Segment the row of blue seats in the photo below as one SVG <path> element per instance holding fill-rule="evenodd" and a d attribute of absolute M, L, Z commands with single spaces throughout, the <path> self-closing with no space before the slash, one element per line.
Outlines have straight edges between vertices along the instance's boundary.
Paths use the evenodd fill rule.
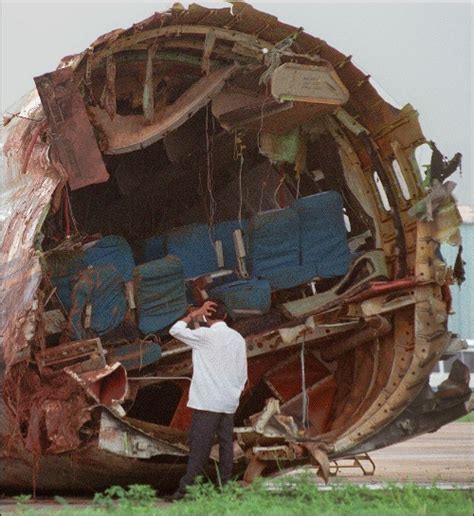
<path fill-rule="evenodd" d="M 124 319 L 129 305 L 136 305 L 139 329 L 143 334 L 155 333 L 166 327 L 184 314 L 187 306 L 183 266 L 179 258 L 170 256 L 136 266 L 130 246 L 124 238 L 117 236 L 106 236 L 71 260 L 53 263 L 52 284 L 56 287 L 58 296 L 64 308 L 69 313 L 69 330 L 74 338 L 80 339 L 85 337 L 84 317 L 87 305 L 91 306 L 90 328 L 100 335 L 107 333 L 118 326 Z M 133 299 L 127 299 L 127 290 Z"/>
<path fill-rule="evenodd" d="M 242 229 L 247 253 L 246 264 L 251 278 L 235 280 L 233 276 L 208 292 L 211 296 L 223 299 L 234 317 L 263 313 L 269 310 L 271 290 L 290 288 L 310 281 L 317 276 L 324 278 L 343 275 L 347 272 L 351 259 L 343 216 L 342 201 L 338 193 L 330 191 L 296 200 L 291 207 L 257 214 L 248 221 L 228 221 L 219 223 L 210 229 L 206 224 L 194 224 L 173 230 L 164 235 L 154 237 L 143 242 L 141 264 L 136 266 L 129 244 L 121 237 L 107 236 L 91 246 L 52 277 L 62 303 L 69 312 L 73 331 L 79 338 L 84 308 L 87 304 L 92 306 L 91 328 L 101 335 L 109 331 L 123 320 L 127 307 L 123 284 L 133 281 L 139 328 L 143 333 L 156 333 L 172 323 L 184 313 L 187 304 L 185 280 L 215 272 L 220 268 L 215 245 L 216 240 L 222 241 L 224 269 L 236 269 L 238 264 L 234 246 L 234 230 Z"/>
<path fill-rule="evenodd" d="M 197 277 L 218 270 L 218 264 L 215 243 L 219 239 L 222 243 L 225 269 L 237 269 L 237 261 L 234 247 L 233 232 L 237 229 L 243 230 L 247 252 L 246 264 L 251 278 L 268 280 L 272 289 L 277 290 L 293 287 L 307 282 L 316 277 L 326 278 L 344 275 L 347 271 L 351 260 L 343 214 L 342 200 L 339 194 L 333 190 L 298 199 L 288 208 L 273 210 L 257 214 L 248 221 L 229 221 L 218 223 L 210 229 L 206 224 L 193 224 L 173 230 L 163 235 L 153 237 L 143 242 L 143 261 L 146 262 L 169 255 L 178 256 L 183 263 L 186 279 Z"/>

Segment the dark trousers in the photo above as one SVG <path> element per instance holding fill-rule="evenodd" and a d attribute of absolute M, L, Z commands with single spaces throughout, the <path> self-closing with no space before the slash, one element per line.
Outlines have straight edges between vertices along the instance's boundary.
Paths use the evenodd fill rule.
<path fill-rule="evenodd" d="M 185 493 L 187 486 L 191 484 L 198 475 L 205 475 L 205 470 L 208 462 L 215 435 L 218 437 L 219 449 L 219 474 L 222 485 L 229 481 L 232 475 L 233 465 L 233 440 L 234 414 L 220 413 L 193 409 L 190 437 L 190 452 L 186 474 L 182 477 L 179 487 L 179 492 Z"/>

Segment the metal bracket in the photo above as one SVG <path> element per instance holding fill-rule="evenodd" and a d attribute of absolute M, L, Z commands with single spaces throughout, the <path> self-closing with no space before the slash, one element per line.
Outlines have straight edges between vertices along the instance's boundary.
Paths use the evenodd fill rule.
<path fill-rule="evenodd" d="M 342 469 L 346 469 L 357 468 L 361 470 L 364 476 L 373 476 L 375 472 L 376 466 L 374 462 L 370 456 L 366 453 L 356 455 L 353 457 L 336 460 L 332 460 L 330 463 L 330 467 L 329 476 L 337 476 Z"/>

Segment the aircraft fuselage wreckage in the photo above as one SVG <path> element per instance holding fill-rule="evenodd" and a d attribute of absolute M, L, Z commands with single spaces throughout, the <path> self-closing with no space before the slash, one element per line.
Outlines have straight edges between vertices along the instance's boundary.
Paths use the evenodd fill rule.
<path fill-rule="evenodd" d="M 449 162 L 434 147 L 430 177 L 423 183 L 413 154 L 425 142 L 416 112 L 409 104 L 400 110 L 387 103 L 350 59 L 322 41 L 244 3 L 234 3 L 231 8 L 173 7 L 128 28 L 104 34 L 80 54 L 64 58 L 57 70 L 35 78 L 36 87 L 4 121 L 0 261 L 2 340 L 0 422 L 0 486 L 13 490 L 95 490 L 114 484 L 148 483 L 163 491 L 174 488 L 187 463 L 190 410 L 186 407 L 192 363 L 190 349 L 169 336 L 168 328 L 192 306 L 210 297 L 226 301 L 232 324 L 247 340 L 250 379 L 235 419 L 235 469 L 248 480 L 284 469 L 312 463 L 327 480 L 331 461 L 351 457 L 433 430 L 467 413 L 469 369 L 459 360 L 435 393 L 427 383 L 436 362 L 461 349 L 464 342 L 446 329 L 451 303 L 449 286 L 463 275 L 445 263 L 439 251 L 442 242 L 460 246 L 460 218 L 447 176 L 460 162 L 459 154 Z"/>

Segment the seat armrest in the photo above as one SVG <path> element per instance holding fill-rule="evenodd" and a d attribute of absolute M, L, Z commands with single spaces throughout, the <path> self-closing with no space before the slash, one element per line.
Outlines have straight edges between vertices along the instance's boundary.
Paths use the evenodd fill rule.
<path fill-rule="evenodd" d="M 243 278 L 248 278 L 249 276 L 247 269 L 246 263 L 245 259 L 247 255 L 246 252 L 245 245 L 241 229 L 238 229 L 233 232 L 234 244 L 236 255 L 237 262 L 240 276 Z"/>

